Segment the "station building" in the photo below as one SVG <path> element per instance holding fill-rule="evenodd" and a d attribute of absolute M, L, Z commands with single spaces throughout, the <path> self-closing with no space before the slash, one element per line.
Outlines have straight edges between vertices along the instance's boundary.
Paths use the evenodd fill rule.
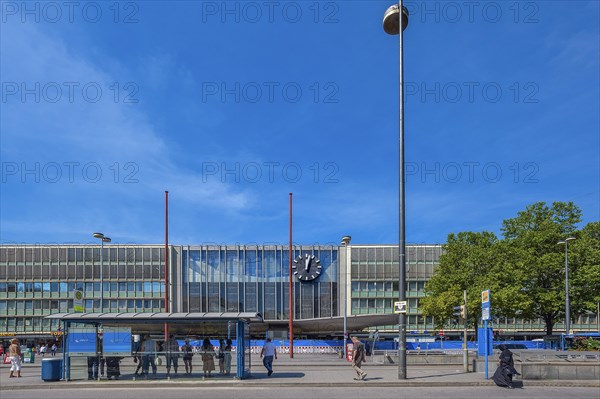
<path fill-rule="evenodd" d="M 101 255 L 101 245 L 0 245 L 0 337 L 45 338 L 60 334 L 59 320 L 45 319 L 49 314 L 73 312 L 74 291 L 78 289 L 84 292 L 84 312 L 132 313 L 165 311 L 165 280 L 167 284 L 169 312 L 187 313 L 192 312 L 228 313 L 259 312 L 265 321 L 263 327 L 282 339 L 287 335 L 289 316 L 289 247 L 278 245 L 230 245 L 168 246 L 168 264 L 165 265 L 165 245 L 105 245 Z M 396 333 L 398 316 L 393 313 L 394 302 L 399 298 L 398 245 L 343 245 L 299 245 L 293 247 L 293 281 L 294 335 L 309 338 L 341 338 L 345 311 L 348 332 L 375 330 Z M 432 318 L 423 316 L 419 309 L 419 298 L 423 298 L 425 283 L 433 274 L 442 253 L 442 245 L 407 245 L 407 332 L 415 334 L 435 334 L 437 322 Z M 544 328 L 542 321 L 526 322 L 516 319 L 496 319 L 493 326 L 507 334 L 543 334 Z M 597 322 L 596 315 L 590 314 L 579 319 L 572 327 L 577 330 L 594 330 Z M 460 326 L 449 325 L 445 330 L 446 335 L 459 334 Z M 554 330 L 562 329 L 559 323 Z"/>

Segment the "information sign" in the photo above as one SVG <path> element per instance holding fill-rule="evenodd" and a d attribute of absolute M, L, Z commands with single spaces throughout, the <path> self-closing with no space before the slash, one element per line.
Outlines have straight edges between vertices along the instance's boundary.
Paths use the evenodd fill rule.
<path fill-rule="evenodd" d="M 407 301 L 396 301 L 394 304 L 394 313 L 399 314 L 403 314 L 407 312 Z"/>

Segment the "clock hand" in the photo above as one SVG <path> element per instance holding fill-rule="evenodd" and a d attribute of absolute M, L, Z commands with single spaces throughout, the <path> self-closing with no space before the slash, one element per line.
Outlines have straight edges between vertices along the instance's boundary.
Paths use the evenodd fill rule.
<path fill-rule="evenodd" d="M 308 271 L 310 263 L 310 258 L 306 257 L 305 262 L 305 271 Z"/>

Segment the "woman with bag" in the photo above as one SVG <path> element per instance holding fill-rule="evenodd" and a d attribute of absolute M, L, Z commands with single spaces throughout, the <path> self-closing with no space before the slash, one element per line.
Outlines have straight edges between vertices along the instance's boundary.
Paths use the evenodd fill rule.
<path fill-rule="evenodd" d="M 18 339 L 15 338 L 11 340 L 11 344 L 9 348 L 9 355 L 11 358 L 11 364 L 10 373 L 9 377 L 11 378 L 15 377 L 14 371 L 18 372 L 16 377 L 21 377 L 21 368 L 22 354 L 19 343 Z"/>
<path fill-rule="evenodd" d="M 214 350 L 209 338 L 205 338 L 202 345 L 201 350 L 201 354 L 203 363 L 203 367 L 204 377 L 211 377 L 211 372 L 215 370 L 214 357 Z"/>

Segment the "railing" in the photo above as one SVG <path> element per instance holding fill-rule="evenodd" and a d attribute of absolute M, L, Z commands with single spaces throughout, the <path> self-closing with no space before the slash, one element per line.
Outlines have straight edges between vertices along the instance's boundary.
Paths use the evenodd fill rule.
<path fill-rule="evenodd" d="M 600 363 L 600 352 L 579 352 L 575 351 L 565 352 L 560 352 L 549 350 L 538 351 L 536 350 L 526 350 L 522 351 L 512 352 L 520 358 L 521 362 L 548 362 L 546 363 L 555 362 L 593 362 Z"/>

